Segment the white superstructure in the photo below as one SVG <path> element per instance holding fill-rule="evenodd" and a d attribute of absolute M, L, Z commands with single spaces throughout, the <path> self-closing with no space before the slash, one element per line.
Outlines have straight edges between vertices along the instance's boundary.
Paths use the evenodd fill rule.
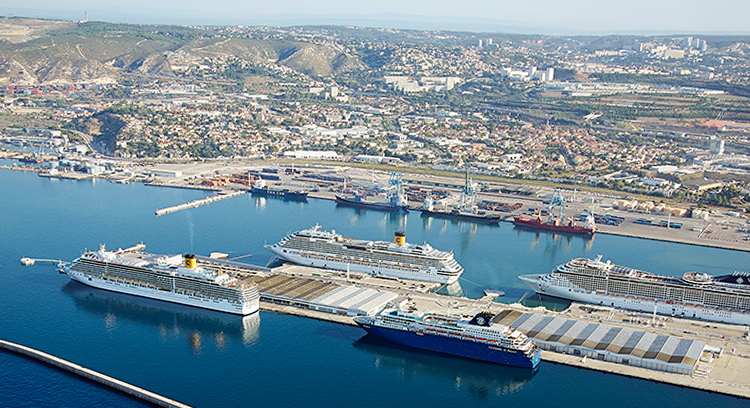
<path fill-rule="evenodd" d="M 704 273 L 686 272 L 682 278 L 658 275 L 601 261 L 600 257 L 595 260 L 578 258 L 558 266 L 550 274 L 536 275 L 523 275 L 519 278 L 538 293 L 571 300 L 659 314 L 736 324 L 750 325 L 750 273 L 737 272 L 733 274 L 714 277 Z"/>
<path fill-rule="evenodd" d="M 454 258 L 453 253 L 435 249 L 428 244 L 416 245 L 406 243 L 402 232 L 397 232 L 395 242 L 358 240 L 343 237 L 334 231 L 322 231 L 317 224 L 312 228 L 291 233 L 275 244 L 265 246 L 279 258 L 302 265 L 346 271 L 357 272 L 408 279 L 449 284 L 457 281 L 464 269 Z"/>
<path fill-rule="evenodd" d="M 108 251 L 102 245 L 98 251 L 89 251 L 65 267 L 64 271 L 72 279 L 92 287 L 230 313 L 242 315 L 246 315 L 256 312 L 259 308 L 259 293 L 256 284 L 241 283 L 237 279 L 218 271 L 212 271 L 197 267 L 195 255 L 181 255 L 165 256 L 149 255 L 141 252 L 131 253 Z"/>

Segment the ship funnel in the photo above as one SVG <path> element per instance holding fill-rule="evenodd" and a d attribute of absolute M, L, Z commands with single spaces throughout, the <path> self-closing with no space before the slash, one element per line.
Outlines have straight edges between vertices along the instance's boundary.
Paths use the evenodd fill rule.
<path fill-rule="evenodd" d="M 187 268 L 191 269 L 195 269 L 197 261 L 196 260 L 196 256 L 193 254 L 186 254 L 184 257 L 184 266 Z"/>
<path fill-rule="evenodd" d="M 401 246 L 405 244 L 405 232 L 403 231 L 399 231 L 395 232 L 394 242 L 398 245 Z"/>

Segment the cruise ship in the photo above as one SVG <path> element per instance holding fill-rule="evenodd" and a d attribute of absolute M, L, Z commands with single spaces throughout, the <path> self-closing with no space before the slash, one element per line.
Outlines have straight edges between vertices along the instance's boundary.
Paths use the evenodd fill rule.
<path fill-rule="evenodd" d="M 247 315 L 258 311 L 260 296 L 256 284 L 241 283 L 237 279 L 218 271 L 211 271 L 198 267 L 195 255 L 151 255 L 140 252 L 109 251 L 102 245 L 98 251 L 87 251 L 77 259 L 63 267 L 62 271 L 76 281 L 97 288 L 171 302 L 241 315 Z"/>
<path fill-rule="evenodd" d="M 609 260 L 603 263 L 600 256 L 594 260 L 578 258 L 558 266 L 550 274 L 532 275 L 523 275 L 519 278 L 538 293 L 571 300 L 651 313 L 733 324 L 750 325 L 750 273 L 738 272 L 732 274 L 714 277 L 705 273 L 687 272 L 681 277 L 663 276 L 612 264 Z"/>
<path fill-rule="evenodd" d="M 454 315 L 429 314 L 407 311 L 400 309 L 386 309 L 373 316 L 359 316 L 354 318 L 355 322 L 370 334 L 389 341 L 407 346 L 518 367 L 535 368 L 540 360 L 540 351 L 528 337 L 519 331 L 495 322 L 493 313 L 481 312 L 469 319 Z"/>
<path fill-rule="evenodd" d="M 417 245 L 405 243 L 405 232 L 396 232 L 394 242 L 359 240 L 344 237 L 334 231 L 322 231 L 318 224 L 311 228 L 291 233 L 275 244 L 265 246 L 277 257 L 286 261 L 308 266 L 394 277 L 399 278 L 449 284 L 456 282 L 465 269 L 454 258 L 454 253 L 435 249 L 427 243 Z"/>

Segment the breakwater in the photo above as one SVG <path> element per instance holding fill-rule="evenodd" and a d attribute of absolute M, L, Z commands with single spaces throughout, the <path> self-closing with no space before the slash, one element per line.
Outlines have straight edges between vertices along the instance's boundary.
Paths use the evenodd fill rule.
<path fill-rule="evenodd" d="M 22 345 L 3 340 L 0 340 L 0 348 L 18 354 L 29 357 L 105 386 L 155 405 L 160 407 L 177 408 L 190 408 L 190 406 L 152 392 L 87 368 L 41 351 Z"/>
<path fill-rule="evenodd" d="M 238 192 L 233 192 L 205 198 L 174 206 L 156 210 L 155 213 L 158 216 L 186 209 L 208 204 L 225 199 L 234 197 L 240 195 L 247 193 L 243 191 L 236 191 Z"/>

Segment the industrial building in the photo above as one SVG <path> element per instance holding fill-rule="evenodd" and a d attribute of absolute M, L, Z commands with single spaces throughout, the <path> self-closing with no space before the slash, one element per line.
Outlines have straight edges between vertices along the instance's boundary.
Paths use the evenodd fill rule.
<path fill-rule="evenodd" d="M 697 340 L 683 339 L 674 336 L 658 334 L 601 324 L 510 310 L 506 310 L 496 316 L 494 321 L 517 329 L 529 336 L 540 348 L 551 351 L 655 370 L 690 375 L 694 372 L 706 347 L 704 342 Z"/>
<path fill-rule="evenodd" d="M 291 277 L 284 275 L 273 275 L 262 279 L 256 278 L 252 279 L 258 283 L 262 301 L 302 308 L 340 315 L 352 316 L 374 314 L 381 310 L 390 302 L 397 298 L 397 294 L 392 292 L 349 286 L 343 286 L 323 280 Z"/>

